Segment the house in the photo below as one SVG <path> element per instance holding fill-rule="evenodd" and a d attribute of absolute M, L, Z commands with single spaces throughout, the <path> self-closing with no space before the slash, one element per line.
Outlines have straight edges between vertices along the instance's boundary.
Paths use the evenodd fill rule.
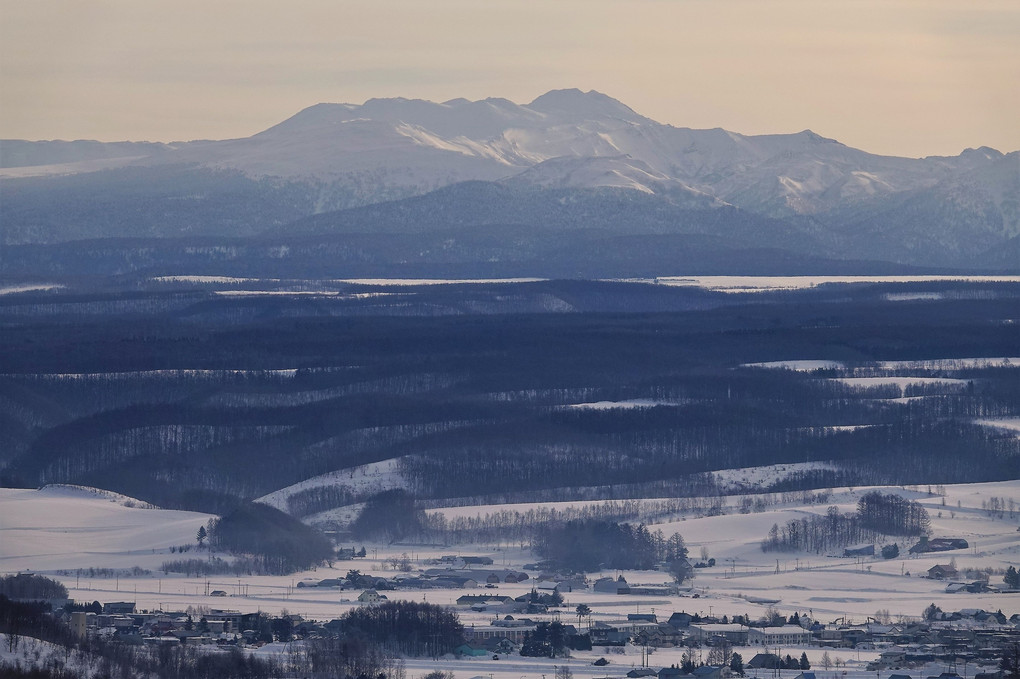
<path fill-rule="evenodd" d="M 674 665 L 674 666 L 662 668 L 657 675 L 657 679 L 677 679 L 688 676 L 686 672 L 681 668 Z"/>
<path fill-rule="evenodd" d="M 513 598 L 508 596 L 482 595 L 462 595 L 456 599 L 456 605 L 461 606 L 492 606 L 513 605 L 515 602 Z"/>
<path fill-rule="evenodd" d="M 691 623 L 693 616 L 684 612 L 674 612 L 668 620 L 667 623 L 678 629 L 688 628 Z"/>
<path fill-rule="evenodd" d="M 466 627 L 464 631 L 465 638 L 475 643 L 485 643 L 488 639 L 508 640 L 516 644 L 522 644 L 528 635 L 533 633 L 536 629 L 536 624 L 531 623 L 517 627 L 506 627 L 493 625 L 483 626 L 474 626 Z"/>
<path fill-rule="evenodd" d="M 357 600 L 361 603 L 376 603 L 386 597 L 382 597 L 375 589 L 367 589 L 360 594 Z"/>
<path fill-rule="evenodd" d="M 461 559 L 465 565 L 491 565 L 494 563 L 493 558 L 486 556 L 463 556 Z"/>
<path fill-rule="evenodd" d="M 956 577 L 957 573 L 957 569 L 949 564 L 939 564 L 928 569 L 928 577 L 932 579 L 942 580 L 950 578 Z"/>
<path fill-rule="evenodd" d="M 771 653 L 757 653 L 745 666 L 750 669 L 778 669 L 781 665 L 781 660 L 778 655 Z"/>
<path fill-rule="evenodd" d="M 632 679 L 636 679 L 642 677 L 648 677 L 657 675 L 656 671 L 650 668 L 646 667 L 636 668 L 629 671 L 626 676 Z"/>
<path fill-rule="evenodd" d="M 926 536 L 921 536 L 918 543 L 910 548 L 909 553 L 914 554 L 932 552 L 946 551 L 969 548 L 969 544 L 967 540 L 960 538 L 932 538 L 930 539 Z"/>
<path fill-rule="evenodd" d="M 103 604 L 103 614 L 124 615 L 135 613 L 135 604 L 132 602 L 112 602 Z"/>
<path fill-rule="evenodd" d="M 314 586 L 325 588 L 339 587 L 343 587 L 345 583 L 344 579 L 338 578 L 330 578 L 321 580 Z"/>
<path fill-rule="evenodd" d="M 739 624 L 690 624 L 689 629 L 692 638 L 699 643 L 707 643 L 716 640 L 723 639 L 732 645 L 747 645 L 749 628 Z"/>
<path fill-rule="evenodd" d="M 691 673 L 691 677 L 698 679 L 726 679 L 729 675 L 729 671 L 727 667 L 723 666 L 716 666 L 706 665 L 695 668 Z"/>
<path fill-rule="evenodd" d="M 596 642 L 600 645 L 615 645 L 624 646 L 630 639 L 630 635 L 629 631 L 621 630 L 617 626 L 600 621 L 598 621 L 588 630 L 594 645 Z"/>
<path fill-rule="evenodd" d="M 795 679 L 816 679 L 816 676 L 814 672 L 802 672 L 793 678 Z"/>
<path fill-rule="evenodd" d="M 677 593 L 676 587 L 671 585 L 630 585 L 627 591 L 618 593 L 625 594 L 653 596 L 670 596 Z"/>
<path fill-rule="evenodd" d="M 683 639 L 683 635 L 679 630 L 664 622 L 657 623 L 657 629 L 653 631 L 650 630 L 644 633 L 649 645 L 657 647 L 674 647 L 680 645 Z"/>
<path fill-rule="evenodd" d="M 484 640 L 484 647 L 488 652 L 496 654 L 513 654 L 519 652 L 521 645 L 507 637 L 491 637 Z"/>
<path fill-rule="evenodd" d="M 457 576 L 446 576 L 437 578 L 431 581 L 432 587 L 446 589 L 469 588 L 477 588 L 478 584 L 474 579 Z"/>
<path fill-rule="evenodd" d="M 593 588 L 597 592 L 616 594 L 630 594 L 630 588 L 625 578 L 622 575 L 615 579 L 608 577 L 602 578 L 596 581 Z"/>
<path fill-rule="evenodd" d="M 230 632 L 235 632 L 242 629 L 242 615 L 238 610 L 217 609 L 213 609 L 205 615 L 206 620 L 210 622 L 215 621 L 225 621 L 225 631 Z"/>
<path fill-rule="evenodd" d="M 459 657 L 482 657 L 486 656 L 490 653 L 486 648 L 478 647 L 466 643 L 459 646 L 454 649 L 454 654 Z"/>
<path fill-rule="evenodd" d="M 226 591 L 222 590 L 212 590 L 214 591 L 210 592 L 210 596 L 219 597 L 226 597 L 227 595 Z"/>

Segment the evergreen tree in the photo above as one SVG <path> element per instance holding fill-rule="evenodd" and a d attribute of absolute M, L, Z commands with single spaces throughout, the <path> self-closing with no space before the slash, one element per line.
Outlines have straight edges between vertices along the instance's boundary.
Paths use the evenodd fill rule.
<path fill-rule="evenodd" d="M 736 675 L 742 677 L 744 676 L 744 670 L 742 656 L 738 653 L 733 653 L 731 657 L 729 666 L 731 671 Z"/>
<path fill-rule="evenodd" d="M 577 606 L 575 610 L 576 614 L 578 618 L 578 628 L 581 624 L 582 618 L 586 617 L 590 615 L 592 611 L 588 605 L 582 603 Z"/>
<path fill-rule="evenodd" d="M 1020 589 L 1020 574 L 1015 567 L 1011 565 L 1006 570 L 1003 580 L 1007 588 L 1012 589 Z"/>
<path fill-rule="evenodd" d="M 799 669 L 803 671 L 809 670 L 811 666 L 806 655 L 805 651 L 801 656 L 799 662 Z"/>

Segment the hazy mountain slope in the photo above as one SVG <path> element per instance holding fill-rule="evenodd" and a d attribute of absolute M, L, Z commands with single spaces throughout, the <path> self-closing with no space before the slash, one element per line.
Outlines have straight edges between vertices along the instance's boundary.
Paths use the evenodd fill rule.
<path fill-rule="evenodd" d="M 254 179 L 236 171 L 216 170 L 168 164 L 145 167 L 124 167 L 97 172 L 0 181 L 0 241 L 7 244 L 64 242 L 79 239 L 111 237 L 173 237 L 191 235 L 237 236 L 250 234 L 291 221 L 309 213 L 309 206 L 316 198 L 315 188 L 306 184 L 272 179 Z"/>
<path fill-rule="evenodd" d="M 429 101 L 398 98 L 369 100 L 363 104 L 318 104 L 250 138 L 157 145 L 2 141 L 6 168 L 0 168 L 4 237 L 7 243 L 50 242 L 114 236 L 245 235 L 310 215 L 416 196 L 469 180 L 501 181 L 519 191 L 531 187 L 561 190 L 614 189 L 655 196 L 682 210 L 732 206 L 761 217 L 789 220 L 778 232 L 807 237 L 796 246 L 816 256 L 890 260 L 919 265 L 970 265 L 979 253 L 994 249 L 1018 234 L 1020 191 L 1017 152 L 1006 155 L 992 149 L 969 150 L 956 157 L 900 158 L 870 154 L 808 131 L 792 134 L 748 136 L 719 129 L 697 130 L 659 124 L 602 93 L 556 89 L 523 106 L 504 99 Z M 468 224 L 476 206 L 452 204 L 439 209 Z M 675 220 L 673 228 L 649 233 L 708 233 Z M 564 211 L 553 208 L 541 220 L 555 229 Z M 648 220 L 639 214 L 623 220 L 628 229 Z M 757 231 L 749 245 L 785 246 L 783 241 L 763 243 Z M 97 172 L 112 165 L 129 164 L 130 168 Z M 456 192 L 440 195 L 449 200 L 462 199 Z M 732 230 L 711 235 L 735 236 Z"/>
<path fill-rule="evenodd" d="M 1005 155 L 990 152 L 989 163 L 982 162 L 930 187 L 897 193 L 860 205 L 845 206 L 819 216 L 839 238 L 847 250 L 866 258 L 881 255 L 896 261 L 926 261 L 936 264 L 958 263 L 962 260 L 983 261 L 990 264 L 999 258 L 985 260 L 980 255 L 1006 247 L 1008 240 L 1020 236 L 1020 151 Z M 1019 258 L 1011 260 L 1013 268 L 1020 264 Z M 963 156 L 981 153 L 971 150 Z M 1008 258 L 1001 265 L 1010 266 Z"/>
<path fill-rule="evenodd" d="M 153 157 L 172 150 L 170 146 L 161 143 L 141 142 L 121 142 L 107 143 L 87 140 L 67 141 L 40 141 L 34 142 L 4 138 L 0 143 L 0 168 L 35 167 L 79 163 L 88 161 Z"/>

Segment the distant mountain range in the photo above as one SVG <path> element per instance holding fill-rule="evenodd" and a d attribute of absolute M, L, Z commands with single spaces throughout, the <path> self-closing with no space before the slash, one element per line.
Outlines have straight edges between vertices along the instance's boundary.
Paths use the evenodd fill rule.
<path fill-rule="evenodd" d="M 8 272 L 77 270 L 62 254 L 68 247 L 39 248 L 71 241 L 118 238 L 145 239 L 83 246 L 116 253 L 104 260 L 110 273 L 140 267 L 172 269 L 181 266 L 242 270 L 268 257 L 297 274 L 303 266 L 380 274 L 443 271 L 579 275 L 624 275 L 652 265 L 701 265 L 715 271 L 782 266 L 789 271 L 905 266 L 1020 271 L 1020 153 L 971 148 L 954 157 L 900 158 L 869 154 L 808 131 L 787 135 L 745 136 L 720 129 L 696 130 L 660 124 L 601 93 L 558 89 L 522 106 L 504 99 L 436 103 L 398 98 L 369 100 L 362 105 L 318 104 L 251 138 L 166 144 L 0 140 L 0 225 L 4 247 L 0 267 Z M 199 243 L 219 255 L 195 253 Z M 150 253 L 140 265 L 139 248 Z"/>

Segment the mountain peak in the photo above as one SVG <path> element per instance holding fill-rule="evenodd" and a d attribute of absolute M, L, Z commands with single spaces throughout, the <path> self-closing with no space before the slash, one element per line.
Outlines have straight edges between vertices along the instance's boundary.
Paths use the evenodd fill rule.
<path fill-rule="evenodd" d="M 594 90 L 583 92 L 576 88 L 550 91 L 536 98 L 526 107 L 547 115 L 565 116 L 573 118 L 609 117 L 622 119 L 635 122 L 648 120 L 616 99 Z"/>
<path fill-rule="evenodd" d="M 976 149 L 972 148 L 965 149 L 960 155 L 964 157 L 981 157 L 989 160 L 1003 157 L 1005 155 L 996 149 L 986 146 L 982 146 Z"/>
<path fill-rule="evenodd" d="M 810 129 L 805 129 L 794 136 L 799 137 L 815 143 L 836 143 L 842 145 L 841 143 L 836 140 L 822 136 Z"/>

